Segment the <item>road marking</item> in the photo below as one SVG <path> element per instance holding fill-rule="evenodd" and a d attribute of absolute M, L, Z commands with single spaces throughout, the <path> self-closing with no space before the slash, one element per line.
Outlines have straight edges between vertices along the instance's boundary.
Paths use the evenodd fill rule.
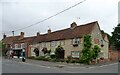
<path fill-rule="evenodd" d="M 112 64 L 104 65 L 100 66 L 88 67 L 89 66 L 83 67 L 79 66 L 81 67 L 74 67 L 66 66 L 69 68 L 97 68 L 104 67 L 112 65 L 115 65 L 119 63 L 114 63 Z"/>

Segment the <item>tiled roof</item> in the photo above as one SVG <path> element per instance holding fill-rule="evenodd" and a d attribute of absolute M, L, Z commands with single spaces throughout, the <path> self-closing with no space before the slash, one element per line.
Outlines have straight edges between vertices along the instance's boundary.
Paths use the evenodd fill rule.
<path fill-rule="evenodd" d="M 20 40 L 14 41 L 14 43 L 25 43 L 23 42 L 29 43 L 29 44 L 33 42 L 36 37 L 37 36 L 33 36 L 31 37 L 24 37 L 24 38 Z"/>
<path fill-rule="evenodd" d="M 92 31 L 97 22 L 96 20 L 95 22 L 87 23 L 89 24 L 80 25 L 78 26 L 73 29 L 69 28 L 57 31 L 45 34 L 39 36 L 39 39 L 36 39 L 40 41 L 39 42 L 53 41 L 54 40 L 55 41 L 56 40 L 69 39 L 74 38 L 81 37 L 86 34 L 91 34 Z"/>
<path fill-rule="evenodd" d="M 7 44 L 11 44 L 13 41 L 20 40 L 18 39 L 22 36 L 11 36 L 9 37 L 5 37 L 7 38 L 3 39 L 3 43 Z"/>
<path fill-rule="evenodd" d="M 21 36 L 14 36 L 14 43 L 18 43 L 19 41 L 19 43 L 26 42 L 31 44 L 32 42 L 33 44 L 36 43 L 42 42 L 53 41 L 66 39 L 70 39 L 74 38 L 81 37 L 86 34 L 91 34 L 92 31 L 97 22 L 97 21 L 89 23 L 82 25 L 76 26 L 75 28 L 71 29 L 72 28 L 68 28 L 61 30 L 60 30 L 53 32 L 39 35 L 39 36 L 25 37 L 23 39 L 19 40 L 19 37 Z M 11 37 L 6 37 L 4 40 L 5 43 L 11 43 L 13 38 Z"/>

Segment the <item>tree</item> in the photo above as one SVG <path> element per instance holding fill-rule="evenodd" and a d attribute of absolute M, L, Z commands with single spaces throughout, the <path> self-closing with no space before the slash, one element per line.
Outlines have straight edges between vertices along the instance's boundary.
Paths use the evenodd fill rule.
<path fill-rule="evenodd" d="M 92 51 L 93 51 L 92 54 L 93 52 L 92 58 L 95 59 L 99 56 L 100 49 L 98 45 L 95 45 Z"/>
<path fill-rule="evenodd" d="M 84 63 L 89 64 L 92 59 L 96 59 L 97 58 L 100 51 L 100 48 L 96 45 L 95 44 L 94 48 L 92 48 L 91 37 L 90 35 L 85 35 L 84 38 L 84 45 L 83 43 L 84 49 L 83 47 L 82 54 L 80 60 L 83 64 Z"/>
<path fill-rule="evenodd" d="M 36 56 L 39 56 L 39 50 L 40 49 L 36 48 L 34 50 Z"/>
<path fill-rule="evenodd" d="M 111 37 L 112 41 L 113 44 L 117 50 L 120 50 L 120 24 L 118 24 L 116 28 L 115 26 L 113 33 L 112 31 L 112 39 Z"/>
<path fill-rule="evenodd" d="M 87 35 L 85 35 L 84 38 L 84 45 L 83 43 L 84 49 L 83 47 L 82 54 L 80 62 L 81 60 L 81 62 L 89 64 L 89 63 L 92 59 L 90 58 L 92 57 L 91 50 L 92 45 L 91 40 L 91 36 Z"/>
<path fill-rule="evenodd" d="M 64 50 L 62 46 L 61 48 L 60 44 L 56 49 L 55 51 L 55 55 L 57 59 L 64 59 Z"/>

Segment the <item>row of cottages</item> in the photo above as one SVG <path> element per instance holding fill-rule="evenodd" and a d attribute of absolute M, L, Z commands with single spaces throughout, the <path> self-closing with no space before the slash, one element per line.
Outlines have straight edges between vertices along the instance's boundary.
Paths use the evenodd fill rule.
<path fill-rule="evenodd" d="M 24 33 L 22 31 L 21 34 L 18 36 L 14 36 L 6 37 L 6 35 L 4 35 L 3 41 L 6 46 L 8 46 L 12 48 L 25 48 L 26 52 L 27 56 L 26 54 L 27 57 L 34 56 L 35 56 L 34 50 L 37 48 L 39 51 L 39 56 L 43 55 L 42 49 L 47 48 L 47 50 L 51 50 L 51 53 L 54 53 L 57 46 L 60 45 L 64 48 L 64 57 L 67 58 L 69 56 L 71 56 L 75 58 L 79 58 L 80 55 L 83 48 L 83 36 L 87 34 L 90 35 L 91 35 L 92 39 L 92 44 L 94 45 L 96 44 L 100 46 L 101 48 L 101 50 L 100 57 L 104 57 L 104 58 L 108 59 L 108 46 L 109 42 L 106 34 L 102 33 L 100 29 L 99 25 L 97 21 L 94 22 L 93 22 L 81 25 L 77 25 L 74 21 L 71 25 L 70 23 L 70 27 L 65 29 L 53 32 L 52 33 L 50 29 L 49 28 L 48 33 L 44 34 L 37 33 L 37 35 L 32 37 L 24 37 Z"/>
<path fill-rule="evenodd" d="M 31 56 L 35 56 L 34 52 L 33 52 L 35 48 L 38 48 L 40 53 L 38 54 L 43 55 L 42 50 L 44 49 L 42 48 L 47 48 L 47 50 L 52 50 L 50 51 L 55 52 L 56 47 L 59 45 L 60 45 L 64 48 L 65 52 L 64 53 L 64 57 L 67 58 L 69 56 L 76 57 L 74 58 L 79 58 L 80 55 L 83 48 L 83 36 L 87 34 L 90 35 L 91 35 L 92 39 L 92 42 L 94 46 L 95 44 L 100 46 L 101 48 L 101 50 L 100 57 L 104 57 L 104 58 L 108 59 L 108 46 L 109 42 L 106 34 L 101 33 L 101 31 L 99 25 L 97 21 L 89 23 L 85 24 L 76 26 L 78 25 L 74 22 L 71 25 L 70 23 L 70 28 L 68 28 L 61 30 L 53 32 L 52 33 L 50 29 L 49 28 L 48 33 L 44 34 L 39 34 L 38 32 L 39 36 L 35 39 L 33 39 L 37 42 L 35 43 L 30 45 L 31 51 Z"/>

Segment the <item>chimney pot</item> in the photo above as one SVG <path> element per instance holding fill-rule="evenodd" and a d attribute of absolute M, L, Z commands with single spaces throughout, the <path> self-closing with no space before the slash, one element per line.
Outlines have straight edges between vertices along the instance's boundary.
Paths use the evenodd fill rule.
<path fill-rule="evenodd" d="M 73 22 L 71 25 L 71 27 L 72 29 L 76 27 L 77 26 L 76 22 Z"/>
<path fill-rule="evenodd" d="M 24 36 L 24 32 L 21 32 L 21 35 Z"/>
<path fill-rule="evenodd" d="M 37 36 L 40 36 L 40 32 L 37 32 Z"/>
<path fill-rule="evenodd" d="M 48 29 L 48 33 L 51 33 L 51 29 Z"/>
<path fill-rule="evenodd" d="M 5 33 L 3 36 L 3 39 L 7 38 L 6 37 Z"/>

